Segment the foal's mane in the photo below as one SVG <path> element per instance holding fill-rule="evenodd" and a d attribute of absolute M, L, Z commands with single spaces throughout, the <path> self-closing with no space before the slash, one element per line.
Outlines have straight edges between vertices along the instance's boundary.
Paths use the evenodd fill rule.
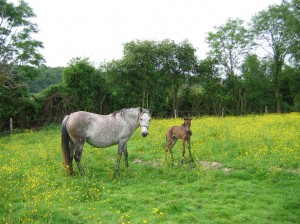
<path fill-rule="evenodd" d="M 182 125 L 183 126 L 185 126 L 185 121 L 187 120 L 191 120 L 191 119 L 186 117 L 185 119 L 184 117 L 184 121 Z"/>

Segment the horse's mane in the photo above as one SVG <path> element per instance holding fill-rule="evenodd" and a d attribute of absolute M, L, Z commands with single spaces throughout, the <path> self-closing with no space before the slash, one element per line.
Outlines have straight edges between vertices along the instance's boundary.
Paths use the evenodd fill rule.
<path fill-rule="evenodd" d="M 138 109 L 142 114 L 143 110 L 143 109 L 139 107 L 137 108 L 131 108 L 125 109 L 125 108 L 118 111 L 115 111 L 110 114 L 114 117 L 116 117 L 117 114 L 120 114 L 123 118 L 124 116 L 125 111 L 131 110 L 135 110 Z"/>
<path fill-rule="evenodd" d="M 120 113 L 122 116 L 125 109 L 120 109 L 122 110 L 112 112 L 111 114 L 113 117 L 117 117 L 115 116 Z"/>

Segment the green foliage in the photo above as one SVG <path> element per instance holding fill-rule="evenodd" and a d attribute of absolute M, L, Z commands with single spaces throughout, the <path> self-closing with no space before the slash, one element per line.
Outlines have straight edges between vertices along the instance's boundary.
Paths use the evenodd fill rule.
<path fill-rule="evenodd" d="M 37 103 L 38 101 L 41 106 L 41 110 L 40 108 L 39 115 L 41 121 L 42 119 L 42 124 L 47 124 L 51 122 L 56 122 L 60 123 L 65 115 L 70 113 L 72 111 L 70 107 L 70 103 L 71 97 L 69 93 L 68 94 L 68 89 L 60 84 L 56 84 L 58 85 L 52 85 L 45 89 L 43 91 L 36 95 Z"/>
<path fill-rule="evenodd" d="M 152 119 L 150 126 L 150 135 L 143 139 L 138 129 L 128 144 L 130 169 L 125 169 L 123 163 L 118 174 L 114 175 L 115 160 L 117 153 L 117 146 L 104 149 L 97 149 L 86 144 L 83 152 L 82 163 L 86 171 L 86 176 L 76 175 L 72 177 L 66 176 L 62 164 L 62 158 L 60 146 L 60 126 L 52 125 L 37 132 L 29 131 L 0 138 L 0 197 L 0 220 L 4 223 L 201 223 L 297 223 L 300 217 L 300 212 L 299 136 L 298 136 L 300 114 L 292 114 L 217 118 L 211 117 L 193 118 L 192 123 L 193 136 L 191 140 L 193 161 L 186 158 L 180 163 L 181 145 L 178 141 L 173 150 L 175 161 L 173 165 L 169 159 L 165 160 L 165 133 L 168 127 L 182 124 L 182 119 Z"/>
<path fill-rule="evenodd" d="M 124 55 L 122 59 L 117 61 L 113 61 L 107 64 L 106 69 L 106 80 L 111 87 L 113 95 L 122 107 L 129 107 L 140 106 L 150 108 L 157 116 L 166 115 L 166 108 L 171 106 L 173 111 L 178 108 L 179 95 L 182 88 L 187 82 L 189 76 L 193 73 L 196 62 L 195 50 L 191 44 L 186 41 L 177 44 L 173 41 L 167 40 L 161 41 L 132 41 L 124 45 Z"/>
<path fill-rule="evenodd" d="M 226 102 L 225 100 L 226 107 L 231 109 L 233 113 L 241 113 L 244 107 L 243 96 L 241 85 L 238 75 L 239 75 L 240 68 L 243 59 L 247 53 L 250 49 L 250 36 L 248 30 L 244 26 L 244 21 L 237 19 L 228 19 L 227 23 L 224 25 L 216 28 L 216 32 L 209 32 L 208 34 L 207 41 L 211 49 L 209 53 L 210 57 L 218 62 L 220 68 L 218 72 L 225 77 L 224 84 L 227 90 L 226 93 Z"/>
<path fill-rule="evenodd" d="M 43 61 L 43 57 L 38 51 L 38 49 L 43 47 L 42 42 L 33 39 L 31 35 L 38 32 L 36 24 L 32 22 L 32 18 L 35 16 L 32 10 L 25 1 L 20 1 L 18 6 L 4 0 L 0 0 L 0 21 L 1 19 L 0 28 L 0 85 L 12 88 L 18 84 L 15 80 L 19 75 L 18 70 L 14 70 L 17 66 L 34 66 L 38 65 Z"/>
<path fill-rule="evenodd" d="M 224 72 L 223 75 L 228 76 L 233 74 L 237 75 L 241 61 L 246 53 L 249 52 L 250 41 L 248 31 L 244 26 L 244 21 L 237 19 L 228 19 L 226 24 L 215 28 L 217 32 L 209 32 L 208 34 L 207 41 L 211 49 L 209 53 L 210 57 L 218 61 L 222 71 Z"/>
<path fill-rule="evenodd" d="M 82 58 L 75 58 L 70 61 L 68 66 L 63 70 L 63 85 L 70 91 L 71 97 L 71 105 L 68 105 L 74 110 L 84 110 L 92 112 L 101 113 L 102 111 L 103 103 L 105 99 L 107 91 L 106 90 L 106 84 L 102 76 L 102 73 L 94 67 L 88 58 L 80 59 Z"/>
<path fill-rule="evenodd" d="M 268 76 L 267 63 L 259 60 L 257 55 L 249 55 L 242 66 L 242 75 L 243 79 L 242 84 L 245 91 L 246 92 L 245 97 L 245 103 L 248 107 L 244 109 L 249 113 L 253 112 L 257 113 L 261 113 L 267 105 L 269 110 L 273 111 L 276 109 L 271 107 L 275 104 L 273 96 L 272 84 L 271 80 Z"/>
<path fill-rule="evenodd" d="M 291 52 L 293 56 L 293 60 L 292 60 L 294 64 L 298 64 L 299 66 L 300 60 L 300 50 L 298 46 L 300 45 L 300 1 L 298 0 L 292 0 L 288 1 L 284 1 L 285 5 L 289 10 L 289 13 L 287 14 L 288 20 L 288 25 L 289 31 L 291 35 L 293 38 L 289 40 L 292 42 L 291 47 Z"/>
<path fill-rule="evenodd" d="M 57 67 L 53 68 L 42 65 L 36 69 L 37 74 L 35 78 L 28 81 L 29 89 L 30 92 L 33 93 L 37 93 L 45 89 L 49 86 L 62 83 L 62 74 L 63 68 L 61 67 Z"/>
<path fill-rule="evenodd" d="M 282 71 L 285 61 L 286 57 L 292 52 L 294 41 L 300 35 L 293 32 L 292 33 L 290 28 L 293 22 L 297 22 L 294 17 L 291 16 L 291 13 L 284 3 L 283 5 L 278 5 L 270 6 L 268 10 L 264 10 L 257 14 L 252 20 L 252 32 L 255 37 L 255 43 L 259 46 L 266 51 L 267 55 L 271 61 L 270 66 L 273 86 L 274 96 L 276 100 L 276 108 L 277 112 L 282 112 L 282 100 L 283 94 L 281 90 L 283 86 L 282 77 Z"/>
<path fill-rule="evenodd" d="M 34 120 L 38 118 L 38 113 L 41 105 L 36 102 L 34 97 L 29 96 L 25 87 L 21 87 L 14 89 L 8 89 L 0 86 L 0 106 L 1 104 L 0 113 L 0 119 L 1 121 L 0 126 L 0 130 L 2 130 L 3 126 L 8 123 L 10 118 L 17 122 L 22 121 L 22 123 L 16 123 L 16 127 L 22 127 L 27 126 L 26 122 L 29 121 Z"/>
<path fill-rule="evenodd" d="M 43 47 L 42 43 L 32 38 L 33 34 L 37 33 L 37 25 L 31 21 L 35 16 L 32 10 L 25 1 L 19 1 L 18 6 L 5 0 L 0 0 L 0 84 L 0 120 L 6 122 L 7 122 L 9 118 L 13 118 L 18 121 L 35 119 L 40 106 L 33 100 L 35 99 L 28 94 L 26 83 L 25 85 L 26 80 L 34 78 L 36 74 L 34 67 L 43 62 L 43 58 L 39 51 L 39 49 Z M 2 122 L 0 128 L 2 128 Z"/>
<path fill-rule="evenodd" d="M 300 19 L 299 10 L 299 0 L 286 0 L 278 5 L 273 5 L 255 15 L 250 22 L 251 27 L 246 27 L 244 21 L 238 19 L 228 19 L 224 25 L 216 26 L 215 30 L 208 33 L 207 40 L 210 47 L 208 55 L 205 59 L 198 61 L 195 48 L 186 40 L 180 43 L 167 39 L 159 41 L 147 40 L 137 40 L 124 43 L 124 56 L 119 60 L 112 60 L 98 69 L 86 58 L 73 58 L 66 68 L 50 68 L 44 65 L 38 66 L 43 60 L 38 50 L 43 47 L 42 43 L 32 38 L 32 34 L 38 33 L 37 27 L 33 20 L 35 16 L 32 10 L 25 1 L 20 1 L 18 5 L 0 0 L 0 86 L 0 120 L 6 123 L 11 116 L 15 120 L 25 119 L 40 120 L 46 119 L 51 122 L 58 122 L 63 115 L 76 110 L 85 110 L 97 113 L 106 114 L 121 108 L 141 106 L 150 109 L 155 117 L 169 117 L 174 115 L 175 110 L 181 115 L 192 115 L 209 114 L 220 115 L 223 111 L 229 115 L 255 113 L 263 113 L 267 105 L 269 112 L 281 112 L 300 111 L 299 72 L 300 53 L 299 48 L 299 23 Z M 259 55 L 254 54 L 255 47 L 260 48 Z M 261 49 L 266 50 L 265 57 L 261 57 Z M 0 129 L 4 126 L 1 122 Z M 34 95 L 29 93 L 39 93 Z"/>

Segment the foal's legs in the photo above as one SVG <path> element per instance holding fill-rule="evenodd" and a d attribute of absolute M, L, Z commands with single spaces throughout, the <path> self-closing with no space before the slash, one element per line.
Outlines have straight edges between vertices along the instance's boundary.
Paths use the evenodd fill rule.
<path fill-rule="evenodd" d="M 186 138 L 182 138 L 182 152 L 181 163 L 183 163 L 184 156 L 185 154 L 185 146 Z"/>
<path fill-rule="evenodd" d="M 172 161 L 174 161 L 172 151 L 173 146 L 175 145 L 178 139 L 173 136 L 174 137 L 169 138 L 168 136 L 167 139 L 167 145 L 165 150 L 166 152 L 165 157 L 165 161 L 167 158 L 167 154 L 169 150 L 170 152 L 170 153 Z"/>
<path fill-rule="evenodd" d="M 182 160 L 184 158 L 185 152 L 185 144 L 186 140 L 184 137 L 182 140 Z"/>
<path fill-rule="evenodd" d="M 190 138 L 188 138 L 187 141 L 188 142 L 188 146 L 189 154 L 190 158 L 192 158 L 191 151 Z"/>

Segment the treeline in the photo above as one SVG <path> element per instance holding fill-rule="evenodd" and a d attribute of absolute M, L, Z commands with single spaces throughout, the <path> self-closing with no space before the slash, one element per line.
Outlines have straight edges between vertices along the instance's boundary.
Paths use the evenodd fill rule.
<path fill-rule="evenodd" d="M 73 111 L 82 110 L 103 114 L 124 108 L 141 106 L 150 109 L 155 117 L 172 117 L 177 110 L 178 116 L 221 115 L 222 111 L 229 115 L 236 115 L 256 113 L 263 113 L 267 107 L 269 112 L 283 112 L 300 111 L 300 21 L 299 0 L 284 1 L 279 5 L 274 5 L 256 14 L 248 24 L 239 19 L 228 19 L 225 24 L 208 33 L 206 40 L 210 48 L 205 59 L 199 59 L 196 55 L 196 50 L 188 40 L 178 43 L 168 39 L 160 41 L 146 40 L 142 41 L 136 40 L 124 44 L 123 56 L 120 60 L 115 60 L 96 66 L 87 58 L 73 58 L 65 68 L 50 68 L 44 65 L 38 66 L 43 63 L 43 59 L 38 53 L 33 54 L 32 46 L 38 46 L 36 42 L 28 48 L 27 63 L 16 64 L 12 57 L 6 58 L 0 50 L 0 100 L 1 108 L 0 117 L 1 121 L 7 120 L 11 117 L 17 120 L 23 119 L 32 120 L 45 119 L 49 121 L 56 121 L 64 115 Z M 28 13 L 29 6 L 23 2 L 24 12 Z M 11 51 L 12 56 L 18 51 Z M 16 15 L 11 13 L 10 18 Z M 15 49 L 20 45 L 16 44 Z"/>

